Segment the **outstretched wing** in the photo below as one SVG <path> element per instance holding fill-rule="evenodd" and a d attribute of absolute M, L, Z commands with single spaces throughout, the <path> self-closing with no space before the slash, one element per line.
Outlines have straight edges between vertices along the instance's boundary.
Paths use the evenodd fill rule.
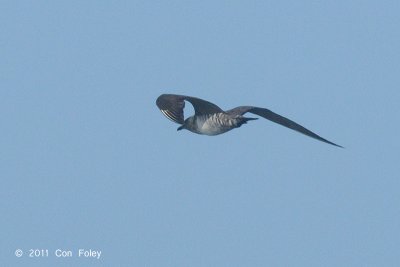
<path fill-rule="evenodd" d="M 318 140 L 335 146 L 342 147 L 342 146 L 336 144 L 325 139 L 295 122 L 291 120 L 273 112 L 270 110 L 263 108 L 256 107 L 250 106 L 241 106 L 225 112 L 233 116 L 242 115 L 248 112 L 258 115 L 264 118 L 284 126 L 291 129 Z"/>
<path fill-rule="evenodd" d="M 195 115 L 199 115 L 210 114 L 216 113 L 223 112 L 223 110 L 214 104 L 210 102 L 197 98 L 188 96 L 180 95 L 168 94 L 164 94 L 157 97 L 156 103 L 158 107 L 165 116 L 169 119 L 179 124 L 184 124 L 184 114 L 183 110 L 185 106 L 185 100 L 189 102 L 193 105 L 195 111 Z"/>

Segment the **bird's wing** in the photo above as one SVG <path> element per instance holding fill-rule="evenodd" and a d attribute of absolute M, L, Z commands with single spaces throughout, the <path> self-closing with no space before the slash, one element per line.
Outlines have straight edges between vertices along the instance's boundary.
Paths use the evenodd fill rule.
<path fill-rule="evenodd" d="M 185 106 L 185 100 L 189 102 L 193 105 L 195 111 L 195 115 L 199 115 L 210 114 L 216 113 L 223 112 L 223 110 L 214 104 L 204 100 L 198 98 L 187 96 L 181 95 L 167 94 L 163 94 L 158 97 L 156 103 L 158 107 L 165 116 L 169 119 L 177 123 L 182 124 L 184 123 L 184 114 L 183 110 Z"/>
<path fill-rule="evenodd" d="M 270 110 L 263 108 L 256 107 L 250 106 L 241 106 L 225 112 L 233 116 L 242 115 L 248 112 L 258 115 L 264 118 L 284 126 L 291 129 L 318 140 L 335 146 L 342 147 L 342 146 L 336 144 L 325 139 L 295 122 L 291 120 L 273 112 Z"/>

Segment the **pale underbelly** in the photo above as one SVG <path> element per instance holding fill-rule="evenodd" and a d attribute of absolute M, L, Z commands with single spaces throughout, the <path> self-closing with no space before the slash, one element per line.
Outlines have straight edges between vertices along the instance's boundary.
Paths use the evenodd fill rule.
<path fill-rule="evenodd" d="M 211 135 L 209 136 L 218 135 L 224 133 L 236 127 L 234 125 L 224 124 L 222 125 L 215 122 L 210 119 L 209 119 L 204 122 L 198 122 L 196 129 L 195 128 L 193 132 L 204 135 Z"/>

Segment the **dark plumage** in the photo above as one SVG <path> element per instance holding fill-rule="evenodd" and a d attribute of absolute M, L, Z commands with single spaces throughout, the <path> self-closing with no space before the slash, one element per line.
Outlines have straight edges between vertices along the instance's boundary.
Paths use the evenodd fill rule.
<path fill-rule="evenodd" d="M 216 135 L 224 133 L 235 128 L 237 128 L 251 120 L 255 120 L 258 118 L 249 118 L 242 116 L 246 113 L 252 113 L 301 133 L 318 140 L 335 146 L 343 147 L 325 139 L 293 121 L 264 108 L 249 106 L 240 106 L 230 110 L 224 111 L 216 105 L 210 102 L 194 97 L 170 94 L 163 94 L 157 98 L 156 104 L 163 114 L 169 119 L 181 125 L 177 130 L 187 129 L 188 130 L 198 134 L 211 135 Z M 193 106 L 195 111 L 195 115 L 184 119 L 184 114 L 183 110 L 185 106 L 185 101 L 190 102 Z"/>

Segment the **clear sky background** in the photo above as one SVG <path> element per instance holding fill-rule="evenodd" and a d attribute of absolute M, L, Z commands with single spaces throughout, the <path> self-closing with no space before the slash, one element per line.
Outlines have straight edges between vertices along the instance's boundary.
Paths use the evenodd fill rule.
<path fill-rule="evenodd" d="M 0 261 L 2 266 L 350 266 L 400 266 L 400 126 L 400 1 L 336 1 L 0 1 L 0 134 L 1 216 Z M 161 93 L 179 93 L 204 98 L 226 109 L 241 105 L 253 105 L 268 108 L 300 123 L 326 138 L 345 147 L 341 149 L 312 139 L 262 119 L 220 136 L 212 137 L 196 135 L 186 131 L 176 132 L 178 125 L 167 120 L 156 107 L 155 100 Z M 102 250 L 102 259 L 56 258 L 53 254 L 56 249 L 72 250 L 75 254 L 79 248 Z M 36 248 L 50 250 L 49 258 L 30 258 L 25 254 L 19 259 L 13 254 L 17 248 L 26 251 Z M 187 104 L 186 115 L 193 109 Z"/>

